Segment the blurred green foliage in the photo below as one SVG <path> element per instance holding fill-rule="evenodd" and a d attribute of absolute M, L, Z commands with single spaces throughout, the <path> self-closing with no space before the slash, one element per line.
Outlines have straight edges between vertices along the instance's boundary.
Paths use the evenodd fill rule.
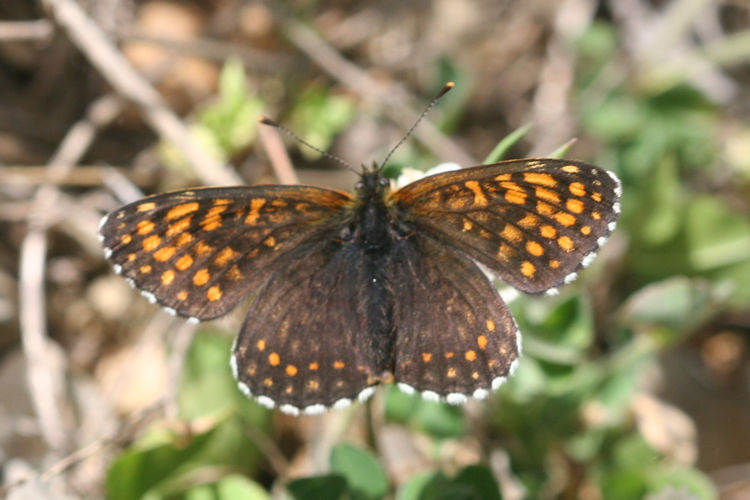
<path fill-rule="evenodd" d="M 512 473 L 520 482 L 527 498 L 557 497 L 551 463 L 598 489 L 604 499 L 642 498 L 672 490 L 705 500 L 717 497 L 709 480 L 698 469 L 674 462 L 653 448 L 637 431 L 629 401 L 639 388 L 640 376 L 656 363 L 661 350 L 684 342 L 695 329 L 722 309 L 750 306 L 750 265 L 750 220 L 729 203 L 721 187 L 707 181 L 723 161 L 719 133 L 722 111 L 687 81 L 679 80 L 670 85 L 648 86 L 641 67 L 619 79 L 606 78 L 612 61 L 617 59 L 618 35 L 609 24 L 596 23 L 576 42 L 580 59 L 576 89 L 581 122 L 586 135 L 599 143 L 596 163 L 616 172 L 623 181 L 622 213 L 615 236 L 623 246 L 620 264 L 605 268 L 596 261 L 584 279 L 591 284 L 605 276 L 612 287 L 612 307 L 602 316 L 581 284 L 564 287 L 562 295 L 551 298 L 520 297 L 511 304 L 524 338 L 524 355 L 517 373 L 483 408 L 480 427 L 461 408 L 428 401 L 385 387 L 385 421 L 405 427 L 431 441 L 437 450 L 446 443 L 475 435 L 486 451 L 499 447 L 508 452 Z M 269 432 L 271 413 L 245 398 L 236 389 L 228 368 L 229 342 L 224 335 L 201 330 L 190 351 L 179 392 L 180 415 L 189 423 L 203 422 L 206 427 L 193 433 L 156 427 L 123 452 L 110 467 L 107 486 L 110 498 L 267 498 L 266 490 L 247 478 L 259 477 L 262 457 L 248 431 Z M 333 448 L 327 474 L 292 480 L 285 485 L 290 496 L 301 499 L 332 498 L 378 499 L 394 493 L 398 499 L 500 498 L 496 474 L 484 462 L 448 472 L 435 463 L 395 490 L 375 451 L 343 442 Z M 230 63 L 223 74 L 220 98 L 199 114 L 199 122 L 226 157 L 253 141 L 250 123 L 262 102 L 247 94 L 243 75 Z M 291 127 L 310 142 L 325 150 L 354 117 L 355 105 L 349 98 L 313 85 L 300 93 L 290 112 Z M 486 160 L 497 161 L 530 130 L 523 126 L 502 141 Z M 469 78 L 448 62 L 440 62 L 441 81 Z M 460 96 L 445 118 L 445 126 L 454 126 L 466 96 Z M 407 145 L 393 163 L 399 164 L 419 153 Z M 195 484 L 189 479 L 200 470 L 217 479 Z"/>

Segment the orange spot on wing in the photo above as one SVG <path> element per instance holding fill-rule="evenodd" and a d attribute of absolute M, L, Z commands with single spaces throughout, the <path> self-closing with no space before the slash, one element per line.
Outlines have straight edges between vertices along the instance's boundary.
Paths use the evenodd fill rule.
<path fill-rule="evenodd" d="M 521 265 L 521 273 L 525 276 L 530 278 L 534 276 L 536 269 L 533 263 L 532 263 L 528 261 L 524 261 Z"/>
<path fill-rule="evenodd" d="M 471 362 L 476 360 L 477 356 L 475 351 L 473 350 L 469 350 L 465 352 L 465 358 L 466 360 Z"/>
<path fill-rule="evenodd" d="M 218 285 L 214 285 L 208 289 L 206 296 L 207 296 L 208 300 L 213 302 L 218 300 L 221 299 L 221 298 L 223 294 L 220 287 Z"/>
<path fill-rule="evenodd" d="M 432 354 L 430 353 L 422 353 L 422 358 L 424 362 L 430 362 L 432 358 Z"/>
<path fill-rule="evenodd" d="M 160 262 L 165 262 L 169 260 L 176 252 L 176 248 L 172 246 L 166 246 L 156 251 L 153 255 L 154 259 Z"/>
<path fill-rule="evenodd" d="M 521 240 L 523 236 L 522 231 L 512 224 L 507 223 L 500 234 L 503 239 L 513 242 L 517 242 Z"/>
<path fill-rule="evenodd" d="M 556 186 L 558 183 L 553 176 L 547 173 L 537 172 L 525 172 L 524 175 L 524 180 L 529 183 L 547 186 L 552 187 Z"/>
<path fill-rule="evenodd" d="M 166 220 L 173 220 L 182 217 L 198 210 L 199 208 L 199 202 L 190 202 L 188 203 L 181 204 L 174 207 L 168 211 L 165 217 Z"/>
<path fill-rule="evenodd" d="M 178 221 L 173 223 L 168 226 L 166 233 L 165 233 L 167 237 L 171 237 L 181 233 L 190 227 L 192 215 L 183 218 Z"/>
<path fill-rule="evenodd" d="M 266 347 L 266 341 L 263 339 L 261 339 L 257 341 L 256 346 L 259 351 L 264 351 Z"/>
<path fill-rule="evenodd" d="M 226 275 L 230 280 L 235 281 L 241 280 L 243 276 L 238 266 L 235 264 L 227 271 Z"/>
<path fill-rule="evenodd" d="M 474 205 L 482 207 L 487 205 L 488 201 L 480 185 L 477 181 L 465 181 L 465 186 L 472 191 L 474 197 L 473 201 Z"/>
<path fill-rule="evenodd" d="M 296 366 L 290 364 L 286 366 L 286 370 L 287 375 L 291 376 L 295 376 L 298 372 L 298 370 L 296 367 Z"/>
<path fill-rule="evenodd" d="M 189 233 L 185 232 L 185 233 L 180 234 L 175 243 L 178 248 L 181 248 L 191 243 L 194 239 L 193 235 Z"/>
<path fill-rule="evenodd" d="M 143 240 L 142 245 L 143 250 L 147 252 L 151 252 L 158 248 L 161 243 L 161 237 L 157 235 L 153 235 Z"/>
<path fill-rule="evenodd" d="M 334 361 L 333 365 L 334 369 L 342 369 L 345 367 L 345 363 L 342 361 L 336 360 L 338 361 Z"/>
<path fill-rule="evenodd" d="M 169 285 L 173 282 L 175 277 L 175 273 L 174 271 L 170 269 L 163 272 L 161 276 L 161 281 L 163 285 Z"/>
<path fill-rule="evenodd" d="M 540 227 L 540 234 L 545 238 L 550 238 L 548 239 L 554 238 L 557 234 L 557 233 L 556 229 L 552 226 L 548 225 L 545 225 Z"/>
<path fill-rule="evenodd" d="M 534 214 L 528 213 L 523 218 L 518 221 L 518 225 L 526 229 L 533 228 L 537 226 L 539 222 L 539 218 Z"/>
<path fill-rule="evenodd" d="M 137 211 L 140 212 L 150 211 L 156 207 L 156 204 L 153 202 L 144 202 L 146 203 L 142 203 L 137 206 Z"/>
<path fill-rule="evenodd" d="M 584 204 L 580 199 L 571 198 L 566 201 L 566 208 L 572 212 L 579 214 L 583 212 L 584 208 Z"/>
<path fill-rule="evenodd" d="M 273 352 L 269 354 L 268 359 L 270 365 L 273 366 L 278 366 L 280 363 L 280 357 L 278 353 L 274 352 Z"/>
<path fill-rule="evenodd" d="M 581 197 L 585 195 L 586 191 L 585 187 L 582 183 L 578 182 L 574 182 L 569 185 L 569 191 L 575 196 Z"/>
<path fill-rule="evenodd" d="M 537 198 L 554 203 L 560 203 L 560 197 L 558 193 L 554 191 L 540 187 L 536 187 L 535 190 L 535 194 Z"/>
<path fill-rule="evenodd" d="M 477 344 L 480 350 L 481 349 L 485 349 L 488 343 L 488 340 L 486 336 L 482 335 L 481 335 L 477 337 Z M 492 330 L 494 330 L 494 323 L 493 326 Z M 490 330 L 489 327 L 488 330 Z"/>
<path fill-rule="evenodd" d="M 526 192 L 519 189 L 519 190 L 508 189 L 505 193 L 504 197 L 506 201 L 510 203 L 517 204 L 524 204 L 526 200 L 527 196 Z M 511 183 L 501 183 L 504 184 L 513 184 Z"/>
<path fill-rule="evenodd" d="M 189 254 L 185 254 L 176 261 L 175 266 L 178 270 L 184 271 L 191 267 L 194 261 L 193 257 Z"/>
<path fill-rule="evenodd" d="M 566 212 L 557 212 L 554 216 L 555 220 L 564 226 L 568 227 L 574 225 L 576 221 L 576 217 Z"/>
<path fill-rule="evenodd" d="M 201 221 L 201 226 L 204 231 L 212 231 L 222 226 L 222 220 L 220 217 L 216 217 L 208 218 L 208 217 Z"/>
<path fill-rule="evenodd" d="M 244 223 L 248 225 L 255 225 L 260 217 L 260 209 L 266 204 L 266 200 L 262 198 L 255 198 L 250 201 L 250 210 L 248 214 L 245 219 Z"/>
<path fill-rule="evenodd" d="M 526 249 L 528 252 L 530 254 L 537 257 L 543 255 L 544 251 L 543 247 L 538 242 L 534 241 L 528 241 L 526 244 Z"/>
<path fill-rule="evenodd" d="M 224 267 L 229 264 L 229 262 L 235 259 L 239 254 L 230 247 L 224 247 L 214 259 L 214 263 L 219 267 Z"/>
<path fill-rule="evenodd" d="M 193 277 L 193 284 L 197 286 L 202 286 L 206 284 L 210 279 L 210 274 L 206 268 L 203 268 L 196 272 Z"/>
<path fill-rule="evenodd" d="M 547 216 L 551 215 L 555 212 L 555 208 L 551 205 L 541 201 L 536 202 L 536 211 L 543 216 Z"/>
<path fill-rule="evenodd" d="M 140 220 L 137 225 L 137 232 L 141 235 L 145 235 L 153 231 L 155 226 L 153 222 L 149 220 Z"/>
<path fill-rule="evenodd" d="M 204 256 L 213 252 L 215 248 L 209 245 L 208 245 L 202 241 L 200 241 L 194 247 L 195 251 L 198 256 Z"/>
<path fill-rule="evenodd" d="M 557 241 L 560 248 L 567 252 L 569 252 L 573 250 L 574 246 L 574 244 L 572 240 L 567 236 L 560 236 Z"/>

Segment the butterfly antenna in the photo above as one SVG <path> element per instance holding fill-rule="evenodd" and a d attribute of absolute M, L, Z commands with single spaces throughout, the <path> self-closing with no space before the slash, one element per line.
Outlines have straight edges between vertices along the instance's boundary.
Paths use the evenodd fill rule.
<path fill-rule="evenodd" d="M 362 174 L 349 164 L 343 160 L 311 144 L 289 129 L 270 119 L 264 116 L 259 116 L 258 122 L 278 129 L 280 130 L 298 142 L 317 152 L 323 156 L 338 163 L 360 175 Z"/>
<path fill-rule="evenodd" d="M 430 101 L 411 127 L 395 146 L 390 151 L 386 156 L 379 169 L 382 170 L 385 166 L 392 155 L 411 135 L 418 125 L 437 102 L 449 91 L 456 85 L 451 81 L 446 83 L 434 98 Z"/>

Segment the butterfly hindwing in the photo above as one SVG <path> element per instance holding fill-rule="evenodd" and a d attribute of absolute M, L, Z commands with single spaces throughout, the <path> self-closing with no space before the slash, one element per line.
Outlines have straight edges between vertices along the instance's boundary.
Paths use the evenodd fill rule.
<path fill-rule="evenodd" d="M 370 278 L 360 250 L 356 245 L 340 243 L 333 237 L 309 242 L 301 247 L 299 254 L 280 265 L 280 269 L 259 292 L 248 313 L 233 350 L 233 364 L 235 375 L 243 391 L 254 396 L 267 406 L 278 406 L 287 413 L 317 413 L 330 406 L 343 406 L 357 399 L 363 400 L 373 392 L 372 386 L 380 381 L 372 340 L 366 333 L 373 319 L 369 317 L 367 288 Z"/>
<path fill-rule="evenodd" d="M 575 278 L 575 271 L 587 264 L 612 230 L 619 211 L 620 184 L 616 177 L 598 167 L 575 161 L 550 159 L 534 160 L 513 160 L 440 174 L 422 179 L 404 187 L 392 195 L 405 220 L 413 222 L 420 232 L 431 234 L 443 243 L 464 253 L 496 273 L 500 278 L 516 288 L 527 293 L 539 293 L 560 285 Z"/>
<path fill-rule="evenodd" d="M 442 398 L 454 403 L 463 402 L 467 396 L 482 398 L 498 387 L 513 370 L 520 354 L 520 335 L 509 310 L 490 281 L 473 262 L 424 234 L 399 243 L 394 251 L 393 266 L 388 278 L 396 298 L 394 309 L 394 322 L 399 333 L 395 345 L 395 381 L 406 391 L 417 390 L 427 397 Z"/>
<path fill-rule="evenodd" d="M 100 232 L 106 255 L 118 273 L 123 275 L 148 298 L 183 316 L 206 320 L 225 314 L 265 281 L 274 270 L 276 261 L 295 250 L 301 242 L 310 239 L 331 225 L 339 225 L 345 207 L 352 203 L 351 196 L 341 192 L 305 186 L 254 186 L 250 187 L 205 188 L 166 193 L 145 198 L 113 212 L 102 220 Z"/>

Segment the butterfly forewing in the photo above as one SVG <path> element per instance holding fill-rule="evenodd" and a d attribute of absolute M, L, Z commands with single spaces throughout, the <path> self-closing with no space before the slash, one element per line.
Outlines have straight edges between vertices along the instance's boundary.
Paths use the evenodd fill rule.
<path fill-rule="evenodd" d="M 550 159 L 533 160 L 513 160 L 436 175 L 417 181 L 395 192 L 392 196 L 404 219 L 412 222 L 423 232 L 440 239 L 442 243 L 460 251 L 497 273 L 502 280 L 525 292 L 539 293 L 574 279 L 576 270 L 587 263 L 612 230 L 619 211 L 620 181 L 603 169 L 580 162 Z"/>
<path fill-rule="evenodd" d="M 108 215 L 102 222 L 100 233 L 106 254 L 116 270 L 142 291 L 150 299 L 183 316 L 207 319 L 225 314 L 265 281 L 277 269 L 279 261 L 294 253 L 301 243 L 342 224 L 343 209 L 353 201 L 347 193 L 304 186 L 256 186 L 250 187 L 208 188 L 180 191 L 152 196 L 128 205 Z"/>

